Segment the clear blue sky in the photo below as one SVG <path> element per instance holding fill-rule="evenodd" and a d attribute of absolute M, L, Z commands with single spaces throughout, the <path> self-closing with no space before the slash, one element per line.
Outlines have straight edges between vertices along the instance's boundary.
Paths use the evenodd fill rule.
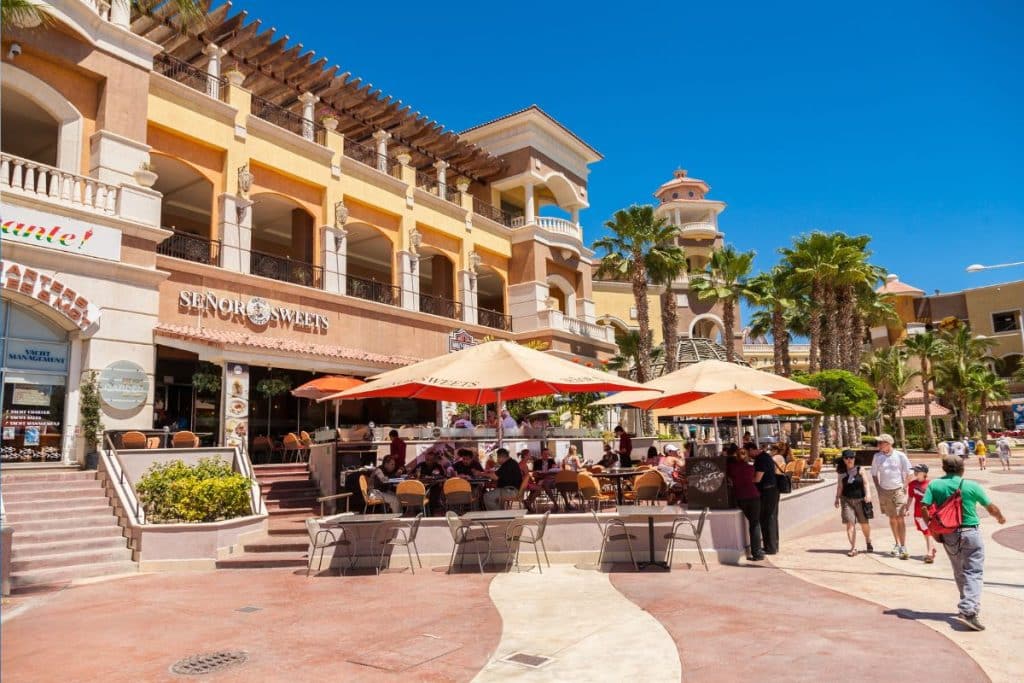
<path fill-rule="evenodd" d="M 313 11 L 313 3 L 238 0 L 235 5 L 350 71 L 456 131 L 535 102 L 602 152 L 606 159 L 591 167 L 591 208 L 582 215 L 588 241 L 597 237 L 614 209 L 652 199 L 651 192 L 680 165 L 712 185 L 711 197 L 729 203 L 720 221 L 729 243 L 758 252 L 757 267 L 768 268 L 791 237 L 814 228 L 871 234 L 876 262 L 922 289 L 946 291 L 1024 277 L 1024 267 L 968 276 L 966 264 L 1024 260 L 1024 50 L 1021 46 L 1024 8 L 1010 0 L 856 3 L 669 3 L 629 2 L 606 8 L 595 3 L 525 1 L 509 4 L 343 3 L 334 11 Z"/>

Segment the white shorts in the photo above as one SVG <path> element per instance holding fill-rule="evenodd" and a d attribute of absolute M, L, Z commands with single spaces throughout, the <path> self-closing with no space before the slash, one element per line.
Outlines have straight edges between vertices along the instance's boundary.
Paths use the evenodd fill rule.
<path fill-rule="evenodd" d="M 924 519 L 920 517 L 914 516 L 914 522 L 917 529 L 921 532 L 926 535 L 931 535 L 927 524 Z"/>

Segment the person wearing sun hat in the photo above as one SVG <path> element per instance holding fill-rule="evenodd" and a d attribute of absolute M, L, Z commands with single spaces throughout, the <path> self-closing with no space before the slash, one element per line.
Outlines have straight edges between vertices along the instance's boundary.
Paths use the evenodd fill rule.
<path fill-rule="evenodd" d="M 875 486 L 881 512 L 887 516 L 895 542 L 892 555 L 904 560 L 909 559 L 909 554 L 906 548 L 906 525 L 904 516 L 907 504 L 907 486 L 911 478 L 911 465 L 905 453 L 893 448 L 894 440 L 891 435 L 882 433 L 877 438 L 878 451 L 874 456 L 871 468 L 871 473 Z"/>
<path fill-rule="evenodd" d="M 871 540 L 871 529 L 865 506 L 871 502 L 870 491 L 861 472 L 860 467 L 856 465 L 856 454 L 851 449 L 845 449 L 840 460 L 835 464 L 838 476 L 835 503 L 835 507 L 841 509 L 841 519 L 845 526 L 850 544 L 850 549 L 847 554 L 851 557 L 856 556 L 857 524 L 860 524 L 864 535 L 867 553 L 874 552 Z"/>

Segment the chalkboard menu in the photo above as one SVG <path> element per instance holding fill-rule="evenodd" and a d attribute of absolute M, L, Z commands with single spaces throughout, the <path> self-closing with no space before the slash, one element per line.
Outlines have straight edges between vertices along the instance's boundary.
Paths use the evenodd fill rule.
<path fill-rule="evenodd" d="M 706 507 L 713 509 L 727 509 L 732 508 L 726 476 L 726 458 L 721 456 L 713 457 L 692 457 L 686 459 L 687 493 L 687 504 L 690 509 L 698 509 Z"/>

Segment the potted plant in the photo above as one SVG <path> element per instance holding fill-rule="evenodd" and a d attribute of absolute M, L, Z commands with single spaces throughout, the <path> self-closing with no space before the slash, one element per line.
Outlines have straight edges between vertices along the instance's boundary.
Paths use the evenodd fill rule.
<path fill-rule="evenodd" d="M 143 162 L 137 170 L 133 174 L 136 181 L 141 187 L 151 188 L 155 183 L 158 177 L 154 166 L 148 162 Z"/>
<path fill-rule="evenodd" d="M 215 364 L 203 362 L 200 366 L 200 369 L 192 375 L 192 384 L 197 394 L 203 396 L 215 396 L 219 395 L 221 387 L 221 373 L 219 368 Z"/>
<path fill-rule="evenodd" d="M 322 116 L 320 120 L 321 125 L 326 129 L 330 131 L 335 131 L 339 124 L 339 120 L 333 113 L 329 113 Z"/>
<path fill-rule="evenodd" d="M 89 371 L 84 374 L 79 390 L 80 398 L 80 425 L 84 439 L 85 451 L 85 469 L 96 469 L 98 464 L 98 451 L 103 434 L 102 412 L 96 371 Z"/>
<path fill-rule="evenodd" d="M 274 377 L 273 376 L 264 379 L 257 383 L 255 391 L 268 400 L 267 425 L 267 436 L 270 436 L 270 431 L 272 407 L 272 400 L 277 396 L 283 394 L 292 388 L 292 382 L 290 378 L 286 377 Z"/>

